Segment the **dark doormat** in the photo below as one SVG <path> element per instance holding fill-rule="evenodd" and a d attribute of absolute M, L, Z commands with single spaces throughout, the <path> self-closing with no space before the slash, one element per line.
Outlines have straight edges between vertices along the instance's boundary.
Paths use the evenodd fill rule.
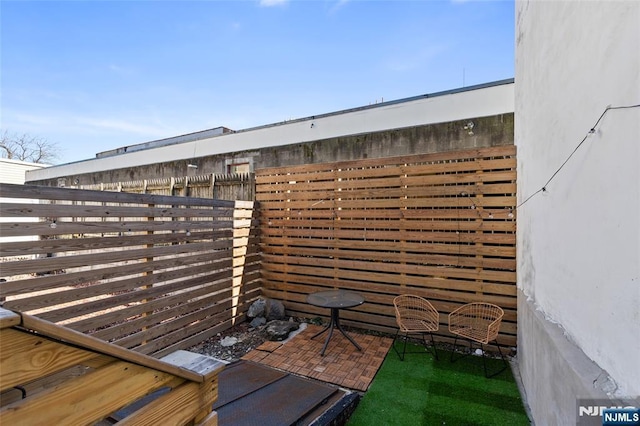
<path fill-rule="evenodd" d="M 218 376 L 219 388 L 218 397 L 213 407 L 214 410 L 249 394 L 285 377 L 288 373 L 270 368 L 257 368 L 261 366 L 251 363 L 242 361 L 233 364 L 229 364 Z"/>
<path fill-rule="evenodd" d="M 245 426 L 282 426 L 295 424 L 302 418 L 326 402 L 338 391 L 337 387 L 296 376 L 262 365 L 247 361 L 240 361 L 226 367 L 219 375 L 219 390 L 218 399 L 213 408 L 218 412 L 218 421 L 220 426 L 230 425 Z"/>

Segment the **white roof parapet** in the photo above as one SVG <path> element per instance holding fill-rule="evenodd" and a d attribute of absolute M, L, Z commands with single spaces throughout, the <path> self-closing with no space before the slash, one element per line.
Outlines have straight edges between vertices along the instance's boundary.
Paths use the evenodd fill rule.
<path fill-rule="evenodd" d="M 514 112 L 514 79 L 509 79 L 490 83 L 392 101 L 289 121 L 246 129 L 198 140 L 163 146 L 55 166 L 27 172 L 27 181 L 52 179 L 65 176 L 97 172 L 179 160 L 187 160 L 213 155 L 307 142 L 350 135 L 447 122 Z"/>

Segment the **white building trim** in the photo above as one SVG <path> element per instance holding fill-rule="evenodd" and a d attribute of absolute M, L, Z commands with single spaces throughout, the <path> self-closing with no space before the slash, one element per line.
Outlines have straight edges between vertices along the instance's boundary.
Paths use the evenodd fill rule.
<path fill-rule="evenodd" d="M 343 136 L 461 120 L 514 112 L 514 80 L 510 79 L 477 86 L 415 97 L 279 123 L 223 134 L 218 136 L 102 158 L 93 159 L 56 166 L 28 173 L 27 181 L 46 180 L 63 176 L 76 175 L 179 160 L 189 160 L 202 157 L 312 141 Z"/>

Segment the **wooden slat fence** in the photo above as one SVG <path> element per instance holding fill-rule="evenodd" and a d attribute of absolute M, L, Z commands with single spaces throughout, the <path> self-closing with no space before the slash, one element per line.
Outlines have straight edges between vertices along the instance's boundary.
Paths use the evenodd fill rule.
<path fill-rule="evenodd" d="M 327 316 L 328 312 L 306 304 L 306 296 L 311 292 L 336 288 L 354 290 L 364 295 L 366 303 L 356 309 L 343 311 L 344 322 L 359 328 L 390 332 L 396 331 L 392 299 L 398 294 L 409 293 L 427 297 L 441 313 L 439 339 L 448 341 L 447 314 L 466 302 L 483 301 L 495 303 L 506 311 L 498 342 L 515 346 L 516 340 L 516 150 L 514 145 L 454 152 L 346 162 L 263 169 L 256 172 L 256 197 L 261 207 L 261 227 L 263 295 L 283 301 L 289 311 L 304 317 Z"/>
<path fill-rule="evenodd" d="M 8 281 L 0 284 L 0 294 L 6 308 L 35 315 L 41 318 L 145 354 L 162 356 L 175 350 L 187 348 L 227 328 L 243 318 L 250 303 L 260 294 L 259 255 L 257 241 L 257 214 L 252 201 L 228 201 L 197 198 L 0 184 L 3 201 L 0 207 L 0 217 L 14 221 L 0 223 L 1 275 Z M 37 237 L 35 241 L 12 241 L 12 237 Z M 39 218 L 39 222 L 25 222 L 24 218 Z"/>
<path fill-rule="evenodd" d="M 234 173 L 230 174 L 213 174 L 141 180 L 82 185 L 78 188 L 82 189 L 139 193 L 146 194 L 180 196 L 184 196 L 222 200 L 238 200 L 253 201 L 255 197 L 255 177 L 253 173 Z"/>

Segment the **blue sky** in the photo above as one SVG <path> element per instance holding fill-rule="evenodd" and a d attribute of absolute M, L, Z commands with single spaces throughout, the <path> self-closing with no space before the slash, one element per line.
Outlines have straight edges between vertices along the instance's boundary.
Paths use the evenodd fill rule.
<path fill-rule="evenodd" d="M 514 75 L 514 1 L 348 1 L 263 0 L 259 1 L 5 1 L 0 3 L 1 49 L 1 128 L 12 133 L 27 133 L 57 143 L 61 149 L 59 164 L 91 158 L 100 151 L 221 126 L 236 130 L 391 100 L 510 78 Z"/>

